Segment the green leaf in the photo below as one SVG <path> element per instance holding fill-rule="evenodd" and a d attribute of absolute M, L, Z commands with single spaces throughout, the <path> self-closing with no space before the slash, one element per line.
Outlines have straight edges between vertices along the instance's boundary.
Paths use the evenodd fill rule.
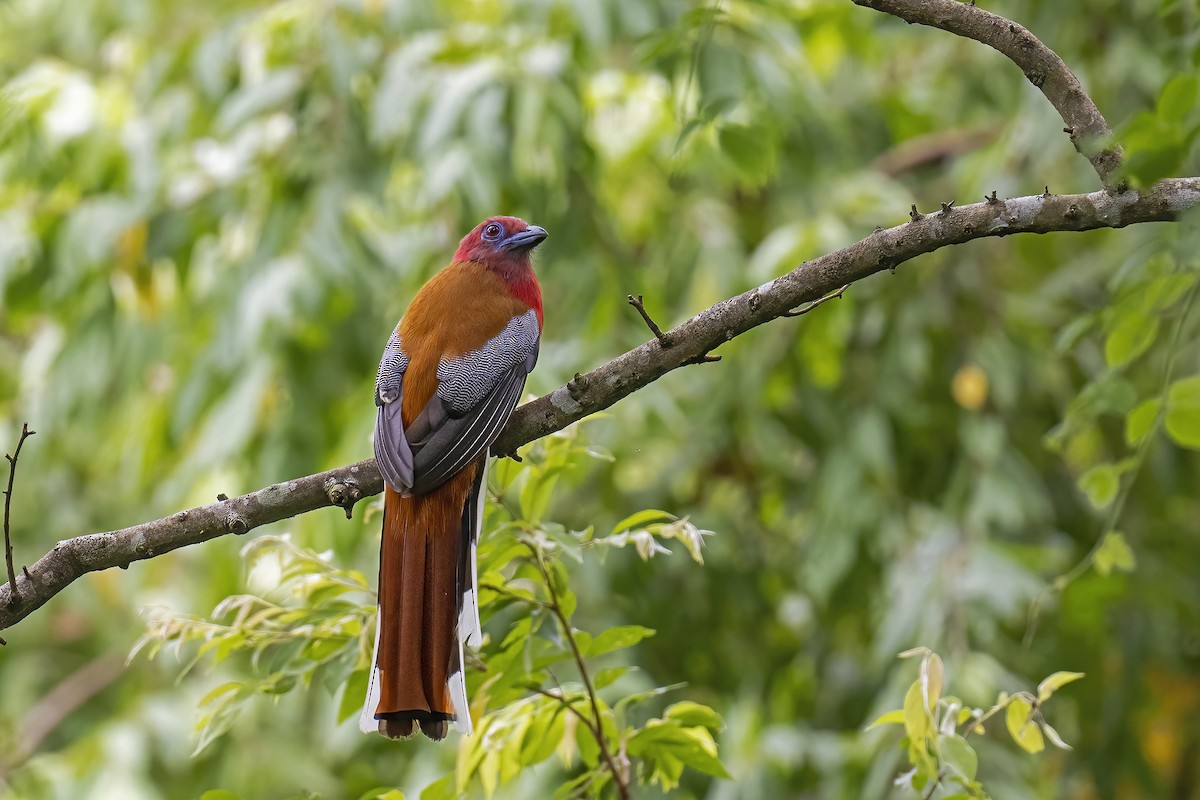
<path fill-rule="evenodd" d="M 404 794 L 398 790 L 390 787 L 379 787 L 368 791 L 359 796 L 358 800 L 404 800 Z M 424 799 L 424 793 L 421 797 Z"/>
<path fill-rule="evenodd" d="M 1156 108 L 1156 113 L 1161 120 L 1173 123 L 1181 123 L 1192 109 L 1196 101 L 1198 88 L 1200 84 L 1195 74 L 1180 74 L 1171 79 L 1162 90 Z"/>
<path fill-rule="evenodd" d="M 667 707 L 663 719 L 673 721 L 686 728 L 695 727 L 703 727 L 718 731 L 724 728 L 723 718 L 716 711 L 709 707 L 692 701 L 682 701 Z"/>
<path fill-rule="evenodd" d="M 486 751 L 479 766 L 478 771 L 485 796 L 490 799 L 493 795 L 498 784 L 502 755 L 501 749 L 497 748 Z"/>
<path fill-rule="evenodd" d="M 944 669 L 943 662 L 937 653 L 930 652 L 923 659 L 919 671 L 919 677 L 924 695 L 927 710 L 931 715 L 936 708 L 937 702 L 941 695 Z"/>
<path fill-rule="evenodd" d="M 635 668 L 633 667 L 623 666 L 625 667 L 610 667 L 599 670 L 593 678 L 593 686 L 598 690 L 607 687 L 624 675 Z"/>
<path fill-rule="evenodd" d="M 1096 509 L 1104 509 L 1113 501 L 1120 487 L 1120 473 L 1114 464 L 1100 464 L 1085 472 L 1078 480 L 1077 485 Z"/>
<path fill-rule="evenodd" d="M 1136 566 L 1136 559 L 1122 532 L 1118 531 L 1111 531 L 1105 534 L 1103 541 L 1093 557 L 1093 563 L 1097 571 L 1102 575 L 1108 576 L 1114 569 L 1127 572 L 1134 570 Z"/>
<path fill-rule="evenodd" d="M 1015 743 L 1027 752 L 1032 753 L 1041 752 L 1044 748 L 1044 741 L 1040 728 L 1032 718 L 1032 704 L 1022 696 L 1011 699 L 1006 711 L 1006 726 Z"/>
<path fill-rule="evenodd" d="M 904 724 L 906 733 L 912 742 L 923 742 L 932 736 L 933 730 L 933 721 L 925 706 L 925 696 L 922 690 L 921 681 L 917 680 L 913 682 L 906 694 L 903 706 Z"/>
<path fill-rule="evenodd" d="M 365 669 L 354 671 L 345 682 L 339 706 L 337 721 L 341 723 L 360 712 L 364 704 L 370 671 Z"/>
<path fill-rule="evenodd" d="M 1043 703 L 1051 697 L 1055 691 L 1064 686 L 1085 677 L 1085 673 L 1079 672 L 1058 671 L 1045 678 L 1038 686 L 1038 697 L 1039 703 Z"/>
<path fill-rule="evenodd" d="M 1055 729 L 1043 720 L 1041 727 L 1046 738 L 1051 744 L 1060 749 L 1069 750 L 1074 749 L 1062 739 Z"/>
<path fill-rule="evenodd" d="M 435 781 L 424 788 L 420 795 L 420 800 L 455 800 L 460 796 L 455 787 L 455 777 L 454 773 L 450 773 Z"/>
<path fill-rule="evenodd" d="M 962 737 L 955 734 L 943 734 L 938 736 L 938 751 L 943 762 L 969 781 L 974 780 L 978 766 L 978 755 L 974 750 Z"/>
<path fill-rule="evenodd" d="M 594 769 L 599 761 L 600 749 L 592 730 L 586 725 L 578 724 L 575 729 L 576 745 L 581 758 L 586 765 Z"/>
<path fill-rule="evenodd" d="M 1126 443 L 1130 446 L 1137 446 L 1151 431 L 1158 416 L 1161 405 L 1159 398 L 1154 398 L 1142 402 L 1126 415 L 1125 434 Z"/>
<path fill-rule="evenodd" d="M 727 124 L 721 128 L 718 137 L 720 149 L 730 160 L 749 183 L 758 183 L 768 178 L 774 169 L 774 149 L 769 146 L 765 130 L 758 126 Z"/>
<path fill-rule="evenodd" d="M 1168 434 L 1175 443 L 1186 448 L 1200 450 L 1200 374 L 1174 382 L 1168 390 L 1167 407 L 1165 418 L 1165 428 Z"/>
<path fill-rule="evenodd" d="M 669 764 L 676 761 L 706 774 L 727 779 L 731 777 L 718 757 L 715 742 L 707 729 L 703 727 L 683 727 L 672 721 L 662 720 L 651 720 L 646 726 L 632 735 L 627 741 L 628 752 L 632 755 L 651 761 Z M 671 779 L 677 782 L 677 774 L 671 769 Z M 670 788 L 664 783 L 664 788 Z"/>
<path fill-rule="evenodd" d="M 895 724 L 905 724 L 905 713 L 903 709 L 892 710 L 881 715 L 864 728 L 864 732 L 884 725 Z"/>
<path fill-rule="evenodd" d="M 646 627 L 634 625 L 613 628 L 605 631 L 594 637 L 587 647 L 586 655 L 593 657 L 600 656 L 613 651 L 631 646 L 655 634 L 655 630 Z"/>
<path fill-rule="evenodd" d="M 564 736 L 566 719 L 570 712 L 557 702 L 549 701 L 546 707 L 527 731 L 521 748 L 520 761 L 522 765 L 530 765 L 539 763 L 550 757 L 561 742 Z"/>
<path fill-rule="evenodd" d="M 676 517 L 668 512 L 656 509 L 645 509 L 623 519 L 614 526 L 610 535 L 615 535 L 625 531 L 643 527 L 651 522 L 665 522 L 676 521 Z"/>
<path fill-rule="evenodd" d="M 1146 351 L 1154 342 L 1158 332 L 1159 319 L 1137 310 L 1129 310 L 1120 315 L 1108 335 L 1105 345 L 1105 359 L 1109 367 L 1116 368 L 1125 365 Z"/>

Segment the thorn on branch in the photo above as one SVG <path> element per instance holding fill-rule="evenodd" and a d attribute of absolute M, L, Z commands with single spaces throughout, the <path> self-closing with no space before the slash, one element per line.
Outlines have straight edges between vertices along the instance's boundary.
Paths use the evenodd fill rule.
<path fill-rule="evenodd" d="M 1048 187 L 1048 185 L 1044 186 L 1044 191 L 1042 195 L 1043 198 L 1048 198 L 1052 196 Z"/>
<path fill-rule="evenodd" d="M 833 299 L 840 299 L 849 287 L 848 283 L 839 289 L 818 299 L 798 308 L 783 313 L 781 316 L 788 317 L 796 317 L 801 316 L 810 312 L 819 306 Z"/>
<path fill-rule="evenodd" d="M 228 500 L 228 496 L 224 493 L 219 493 L 217 496 L 217 502 L 224 502 Z"/>
<path fill-rule="evenodd" d="M 923 215 L 918 212 L 916 204 L 912 204 L 909 216 L 911 221 L 917 221 L 923 218 Z"/>
<path fill-rule="evenodd" d="M 1074 134 L 1074 129 L 1071 127 L 1064 127 L 1063 132 L 1069 135 L 1073 136 Z"/>
<path fill-rule="evenodd" d="M 25 440 L 37 432 L 29 429 L 28 423 L 24 421 L 18 443 L 12 455 L 6 454 L 6 458 L 9 463 L 9 474 L 4 504 L 3 529 L 5 552 L 5 559 L 11 595 L 9 602 L 10 607 L 15 608 L 20 606 L 21 600 L 16 582 L 10 526 L 11 508 L 12 495 L 18 458 Z"/>
<path fill-rule="evenodd" d="M 985 195 L 985 200 L 989 205 L 993 205 L 999 203 L 999 201 L 996 190 L 993 190 L 990 195 Z"/>
<path fill-rule="evenodd" d="M 627 295 L 628 303 L 637 310 L 652 333 L 656 338 L 663 349 L 670 347 L 673 343 L 654 321 L 645 309 L 643 301 L 643 296 L 639 294 L 635 297 L 634 295 Z"/>
<path fill-rule="evenodd" d="M 574 400 L 579 401 L 581 396 L 587 389 L 589 385 L 589 379 L 577 372 L 576 372 L 573 378 L 567 382 L 566 387 L 569 394 Z"/>
<path fill-rule="evenodd" d="M 946 215 L 950 213 L 953 208 L 955 201 L 951 201 L 947 202 L 941 202 L 941 214 Z"/>

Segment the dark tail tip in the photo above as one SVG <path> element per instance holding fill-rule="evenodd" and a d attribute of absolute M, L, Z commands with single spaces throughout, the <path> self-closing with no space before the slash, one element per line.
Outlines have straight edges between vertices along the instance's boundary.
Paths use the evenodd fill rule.
<path fill-rule="evenodd" d="M 406 711 L 402 712 L 390 712 L 376 716 L 379 721 L 379 733 L 391 739 L 410 739 L 418 730 L 432 740 L 439 741 L 445 738 L 448 734 L 451 715 L 437 712 L 417 711 Z"/>
<path fill-rule="evenodd" d="M 378 728 L 380 733 L 390 739 L 408 739 L 412 737 L 414 733 L 414 719 L 387 719 L 379 720 L 379 724 Z"/>

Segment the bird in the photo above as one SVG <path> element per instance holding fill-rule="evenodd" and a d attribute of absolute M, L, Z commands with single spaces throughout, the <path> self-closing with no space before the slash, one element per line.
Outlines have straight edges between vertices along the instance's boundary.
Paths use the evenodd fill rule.
<path fill-rule="evenodd" d="M 464 647 L 481 643 L 475 551 L 482 521 L 489 449 L 515 409 L 538 356 L 543 320 L 542 293 L 532 267 L 532 251 L 548 237 L 545 229 L 509 215 L 486 218 L 462 238 L 451 263 L 425 282 L 390 335 L 376 377 L 374 451 L 385 485 L 375 644 L 367 694 L 359 720 L 360 730 L 402 740 L 419 731 L 435 741 L 445 738 L 451 725 L 468 736 L 472 729 L 464 678 Z"/>

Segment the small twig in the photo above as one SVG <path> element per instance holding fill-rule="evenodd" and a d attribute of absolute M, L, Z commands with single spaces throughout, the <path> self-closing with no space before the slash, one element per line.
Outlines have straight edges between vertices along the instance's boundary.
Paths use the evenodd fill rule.
<path fill-rule="evenodd" d="M 16 582 L 16 575 L 13 558 L 13 549 L 10 530 L 11 502 L 17 463 L 24 441 L 37 432 L 29 429 L 27 421 L 22 426 L 20 438 L 13 454 L 5 456 L 9 463 L 9 474 L 4 507 L 3 530 L 5 545 L 5 556 L 8 578 L 11 594 L 8 605 L 15 607 L 20 605 L 21 601 Z M 7 644 L 2 639 L 0 644 Z"/>
<path fill-rule="evenodd" d="M 810 312 L 821 305 L 833 299 L 840 299 L 849 287 L 848 283 L 839 289 L 817 300 L 811 302 L 791 311 L 784 312 L 781 316 L 788 317 L 796 317 L 801 316 Z"/>
<path fill-rule="evenodd" d="M 1038 706 L 1037 699 L 1027 692 L 1017 692 L 1006 699 L 1003 703 L 999 703 L 977 718 L 972 717 L 962 723 L 961 727 L 965 727 L 961 735 L 965 739 L 977 730 L 983 730 L 983 724 L 1001 711 L 1006 709 L 1016 698 L 1027 698 L 1034 709 Z"/>
<path fill-rule="evenodd" d="M 627 295 L 628 303 L 637 310 L 650 330 L 659 342 L 661 346 L 665 348 L 670 347 L 672 343 L 668 336 L 664 333 L 651 317 L 644 307 L 643 296 L 639 294 L 638 296 L 631 295 Z"/>
<path fill-rule="evenodd" d="M 530 689 L 538 694 L 552 699 L 557 701 L 564 707 L 571 712 L 591 731 L 596 735 L 596 731 L 591 720 L 583 713 L 573 705 L 574 704 L 561 694 L 557 694 L 541 688 L 531 686 Z"/>
<path fill-rule="evenodd" d="M 535 598 L 528 598 L 511 591 L 500 585 L 488 582 L 482 582 L 478 585 L 481 590 L 486 589 L 519 602 L 527 603 L 536 607 L 549 608 L 549 604 Z"/>
<path fill-rule="evenodd" d="M 619 767 L 609 749 L 603 729 L 597 694 L 589 674 L 586 663 L 577 643 L 571 624 L 563 611 L 549 571 L 546 567 L 541 552 L 530 545 L 536 564 L 544 580 L 551 599 L 549 607 L 557 620 L 569 645 L 590 702 L 594 719 L 594 726 L 589 726 L 599 747 L 601 754 L 613 777 L 619 797 L 623 800 L 629 800 L 631 796 L 627 776 Z"/>

